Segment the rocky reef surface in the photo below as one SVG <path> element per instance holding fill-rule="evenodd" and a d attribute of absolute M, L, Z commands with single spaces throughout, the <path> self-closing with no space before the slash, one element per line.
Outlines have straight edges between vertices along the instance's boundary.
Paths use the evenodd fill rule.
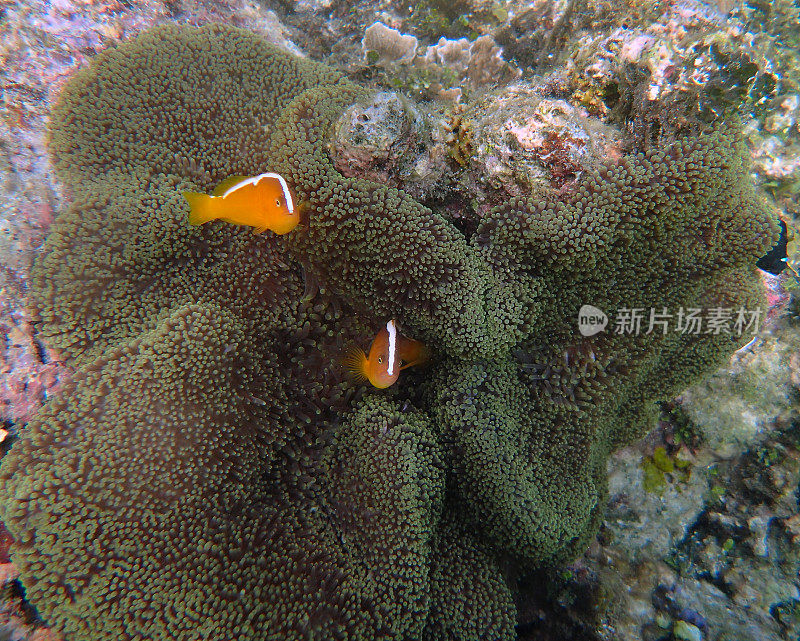
<path fill-rule="evenodd" d="M 210 456 L 234 480 L 250 466 L 270 478 L 263 495 L 221 499 L 263 520 L 256 506 L 294 506 L 272 538 L 316 541 L 333 556 L 313 562 L 319 584 L 388 605 L 372 610 L 322 597 L 317 615 L 288 606 L 309 587 L 287 582 L 284 618 L 301 627 L 336 621 L 354 638 L 399 634 L 433 638 L 505 638 L 788 639 L 797 637 L 798 325 L 790 275 L 763 279 L 771 310 L 758 337 L 708 380 L 684 390 L 732 344 L 704 357 L 683 342 L 657 347 L 671 373 L 654 366 L 654 351 L 640 353 L 638 384 L 661 401 L 661 417 L 634 409 L 643 399 L 616 389 L 633 407 L 599 412 L 603 436 L 568 426 L 574 442 L 551 444 L 577 453 L 590 472 L 572 488 L 556 483 L 552 491 L 569 505 L 559 523 L 514 512 L 514 492 L 554 508 L 507 472 L 495 472 L 486 462 L 533 455 L 544 435 L 528 424 L 525 448 L 507 441 L 487 456 L 483 431 L 464 429 L 468 407 L 504 438 L 532 417 L 571 424 L 603 390 L 585 383 L 586 346 L 564 342 L 566 326 L 537 335 L 537 318 L 560 314 L 595 285 L 586 273 L 622 264 L 616 278 L 631 287 L 592 301 L 608 308 L 641 286 L 665 287 L 658 274 L 686 274 L 669 285 L 669 305 L 696 300 L 700 289 L 688 276 L 716 254 L 725 263 L 702 277 L 736 299 L 754 286 L 740 269 L 731 228 L 717 236 L 715 254 L 670 255 L 674 226 L 653 249 L 621 254 L 605 265 L 590 248 L 574 249 L 577 259 L 553 264 L 514 234 L 520 223 L 541 225 L 538 239 L 555 238 L 547 199 L 580 200 L 588 178 L 636 152 L 648 152 L 651 175 L 659 176 L 657 150 L 673 145 L 680 155 L 709 154 L 684 142 L 724 114 L 741 119 L 758 181 L 791 222 L 798 192 L 796 7 L 790 3 L 751 4 L 535 2 L 405 6 L 303 3 L 270 7 L 250 3 L 13 4 L 3 7 L 4 86 L 2 130 L 3 212 L 4 452 L 39 408 L 63 385 L 66 393 L 30 424 L 44 439 L 66 415 L 100 427 L 96 436 L 80 439 L 85 456 L 109 456 L 125 479 L 118 449 L 130 421 L 149 412 L 111 394 L 124 419 L 84 414 L 87 391 L 163 357 L 175 386 L 162 400 L 191 416 L 186 386 L 202 388 L 202 371 L 239 370 L 286 385 L 270 394 L 284 400 L 268 420 L 297 425 L 290 434 L 253 433 L 266 458 L 245 446 L 234 465 L 207 437 L 209 418 L 192 439 L 206 447 L 184 457 Z M 407 221 L 431 215 L 433 237 L 448 247 L 446 255 L 429 257 L 414 242 L 424 225 L 398 243 L 419 257 L 412 293 L 397 264 L 383 264 L 385 227 L 369 218 L 375 246 L 352 247 L 352 235 L 337 232 L 336 217 L 284 248 L 255 246 L 245 235 L 184 240 L 170 225 L 125 222 L 132 211 L 177 207 L 166 195 L 183 183 L 211 187 L 229 167 L 224 145 L 158 159 L 120 168 L 54 144 L 62 173 L 57 179 L 44 151 L 45 120 L 60 94 L 66 78 L 102 50 L 157 22 L 204 24 L 212 20 L 244 27 L 289 53 L 328 62 L 359 86 L 316 71 L 318 83 L 341 83 L 329 123 L 333 135 L 281 166 L 301 186 L 311 167 L 386 186 L 384 207 Z M 24 582 L 38 613 L 22 600 L 5 532 L 0 549 L 5 593 L 2 633 L 12 639 L 47 638 L 40 615 L 79 638 L 89 621 L 118 639 L 119 611 L 62 593 L 93 572 L 84 547 L 64 542 L 45 567 L 26 552 L 28 576 L 60 578 Z M 349 340 L 364 340 L 373 319 L 394 313 L 440 351 L 440 365 L 387 402 L 343 383 L 324 363 Z M 130 297 L 153 291 L 152 276 L 177 262 L 245 296 L 259 283 L 260 305 L 297 299 L 276 317 L 253 318 L 211 293 L 196 297 L 197 278 L 183 284 L 161 314 L 130 307 Z M 74 240 L 99 233 L 97 247 L 125 244 L 151 248 L 114 265 L 101 255 L 92 258 L 93 279 L 76 281 Z M 230 546 L 242 533 L 228 536 L 210 593 L 221 605 L 219 621 L 236 621 L 236 599 L 220 589 L 247 551 Z M 360 513 L 364 490 L 378 495 L 400 493 L 377 510 L 398 529 L 383 540 L 367 539 L 364 524 L 338 517 Z M 258 252 L 280 271 L 257 276 L 261 267 L 242 265 L 234 278 L 198 255 L 226 255 L 237 247 L 246 256 Z M 66 462 L 35 456 L 16 466 L 6 485 L 31 488 Z M 54 219 L 71 201 L 84 222 L 65 220 L 34 275 L 34 305 L 26 299 L 32 261 Z M 255 171 L 261 153 L 224 108 L 213 111 L 215 125 L 226 123 Z M 158 470 L 173 445 L 151 440 L 130 463 Z M 254 326 L 274 337 L 270 353 L 252 367 Z M 375 206 L 372 188 L 357 196 L 346 188 L 329 202 Z M 86 314 L 86 291 L 110 291 L 108 310 Z M 181 343 L 176 353 L 192 354 L 197 371 L 182 373 L 163 346 Z M 225 398 L 223 381 L 219 407 L 253 406 L 257 416 L 264 396 Z M 604 515 L 580 516 L 595 490 L 605 506 L 605 474 L 610 478 Z M 403 548 L 403 564 L 380 568 L 380 549 Z M 269 140 L 273 163 L 300 138 Z M 454 307 L 447 284 L 478 296 Z M 188 610 L 164 617 L 177 631 L 192 618 Z M 102 229 L 112 202 L 122 202 L 108 236 Z M 382 478 L 378 461 L 404 473 L 404 480 Z M 92 164 L 113 170 L 99 192 Z M 141 638 L 164 623 L 137 617 Z M 651 428 L 650 435 L 606 458 L 607 452 Z M 56 503 L 39 511 L 41 521 L 64 512 Z M 344 257 L 345 273 L 331 271 L 325 259 Z M 606 353 L 631 353 L 631 344 L 605 345 Z M 461 530 L 475 521 L 484 524 L 477 539 Z M 20 540 L 20 512 L 5 508 Z M 469 600 L 447 597 L 457 586 L 473 595 Z M 203 511 L 205 523 L 225 523 L 222 515 Z M 99 136 L 89 135 L 81 148 L 98 150 Z M 714 243 L 702 225 L 685 231 Z M 420 593 L 399 595 L 397 585 L 417 585 Z M 545 335 L 563 355 L 540 350 Z M 268 496 L 278 478 L 288 497 Z M 378 449 L 364 448 L 389 433 L 395 436 Z M 459 246 L 462 236 L 478 244 L 478 253 Z M 284 119 L 310 115 L 300 103 Z M 546 522 L 554 533 L 525 537 Z M 134 284 L 107 287 L 126 272 Z M 146 565 L 131 576 L 154 582 Z M 383 571 L 397 580 L 374 583 L 373 574 Z M 272 118 L 250 112 L 243 121 L 266 122 Z M 87 520 L 78 496 L 73 519 Z M 144 432 L 167 430 L 159 417 Z M 336 545 L 330 537 L 352 537 L 351 545 Z M 173 604 L 166 598 L 152 608 L 161 613 Z M 624 371 L 613 385 L 638 379 Z M 184 338 L 190 325 L 205 339 Z M 519 384 L 532 391 L 530 400 L 518 396 Z M 148 611 L 141 599 L 126 611 Z M 452 561 L 431 565 L 430 554 Z"/>

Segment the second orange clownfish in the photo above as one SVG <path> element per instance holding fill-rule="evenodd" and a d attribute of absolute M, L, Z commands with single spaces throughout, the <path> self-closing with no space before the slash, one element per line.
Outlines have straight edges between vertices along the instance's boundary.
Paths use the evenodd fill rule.
<path fill-rule="evenodd" d="M 384 328 L 380 330 L 372 342 L 368 356 L 360 348 L 354 347 L 350 349 L 344 359 L 345 366 L 357 381 L 368 381 L 374 386 L 381 389 L 387 388 L 396 382 L 402 369 L 427 362 L 429 358 L 429 351 L 423 343 L 400 335 L 396 321 L 390 319 Z"/>

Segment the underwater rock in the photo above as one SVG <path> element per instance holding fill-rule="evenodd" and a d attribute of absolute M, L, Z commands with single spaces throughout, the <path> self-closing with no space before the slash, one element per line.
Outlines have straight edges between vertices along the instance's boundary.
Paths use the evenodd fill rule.
<path fill-rule="evenodd" d="M 458 124 L 453 121 L 461 116 L 452 111 L 448 113 L 432 103 L 417 103 L 399 93 L 381 91 L 369 94 L 345 110 L 334 125 L 328 146 L 334 166 L 346 177 L 361 177 L 383 184 L 400 188 L 406 193 L 423 202 L 440 197 L 454 180 L 454 159 L 460 147 Z"/>
<path fill-rule="evenodd" d="M 774 425 L 775 418 L 789 411 L 793 406 L 790 378 L 790 361 L 793 351 L 800 348 L 800 340 L 791 332 L 770 330 L 759 334 L 756 344 L 736 355 L 730 364 L 701 383 L 686 390 L 681 396 L 681 406 L 701 433 L 703 439 L 717 458 L 731 458 L 757 443 Z"/>
<path fill-rule="evenodd" d="M 610 460 L 611 497 L 599 541 L 585 558 L 589 569 L 600 573 L 599 586 L 621 582 L 629 588 L 618 609 L 601 622 L 615 631 L 615 638 L 625 641 L 641 639 L 640 628 L 649 630 L 659 639 L 658 629 L 666 629 L 682 620 L 699 628 L 707 639 L 757 638 L 777 641 L 792 637 L 798 627 L 793 618 L 792 601 L 798 597 L 795 579 L 800 566 L 795 525 L 797 508 L 796 490 L 800 474 L 796 406 L 783 410 L 770 427 L 750 449 L 726 459 L 706 442 L 693 445 L 688 479 L 669 474 L 660 490 L 646 492 L 634 474 L 628 474 L 629 486 L 614 481 L 621 471 L 641 469 L 637 463 L 650 442 L 663 436 L 661 428 L 650 435 L 646 441 L 616 453 Z M 648 504 L 664 496 L 669 523 L 655 516 Z M 688 506 L 691 514 L 681 522 L 683 533 L 671 523 L 677 519 L 671 503 Z"/>
<path fill-rule="evenodd" d="M 574 2 L 566 0 L 535 0 L 522 4 L 507 23 L 498 30 L 497 40 L 508 52 L 508 57 L 522 67 L 529 67 L 535 70 L 541 71 L 555 64 L 563 54 L 562 49 L 580 23 L 581 7 Z"/>
<path fill-rule="evenodd" d="M 749 182 L 746 151 L 734 132 L 721 128 L 661 149 L 592 167 L 567 194 L 548 190 L 504 200 L 467 232 L 396 188 L 338 172 L 328 152 L 332 126 L 366 91 L 325 66 L 294 57 L 243 30 L 213 24 L 205 28 L 162 26 L 102 55 L 70 81 L 53 113 L 50 148 L 54 165 L 74 198 L 58 217 L 34 268 L 31 297 L 47 339 L 77 372 L 64 391 L 33 418 L 1 463 L 0 515 L 15 539 L 11 554 L 33 604 L 72 641 L 168 636 L 177 641 L 203 634 L 208 641 L 259 638 L 514 639 L 514 589 L 508 564 L 533 569 L 573 559 L 593 538 L 603 517 L 608 453 L 648 431 L 657 406 L 717 367 L 749 337 L 733 334 L 627 331 L 614 315 L 619 308 L 763 308 L 765 301 L 754 263 L 777 240 L 776 220 Z M 305 223 L 286 236 L 260 235 L 220 222 L 189 228 L 183 191 L 208 191 L 230 175 L 254 175 L 268 169 L 282 174 L 307 210 Z M 391 317 L 432 348 L 433 364 L 380 394 L 346 382 L 337 361 L 348 343 L 361 341 Z M 613 316 L 608 331 L 588 336 L 579 333 L 578 311 L 587 302 Z"/>
<path fill-rule="evenodd" d="M 576 107 L 563 100 L 545 96 L 541 86 L 527 83 L 510 86 L 479 99 L 466 110 L 463 119 L 470 123 L 472 155 L 468 162 L 476 186 L 499 191 L 501 196 L 490 198 L 489 202 L 501 201 L 510 195 L 537 194 L 553 189 L 568 192 L 589 172 L 604 163 L 620 158 L 622 154 L 621 133 L 591 116 L 583 107 Z"/>
<path fill-rule="evenodd" d="M 661 471 L 664 482 L 655 487 L 648 485 L 647 480 L 646 456 L 641 446 L 634 445 L 614 454 L 609 461 L 609 500 L 604 519 L 604 524 L 613 540 L 614 548 L 632 564 L 647 558 L 663 558 L 684 536 L 687 529 L 696 519 L 703 508 L 711 483 L 705 475 L 696 473 L 683 475 L 679 473 L 667 479 Z M 688 464 L 695 469 L 701 469 L 713 460 L 707 453 L 700 453 Z"/>
<path fill-rule="evenodd" d="M 702 633 L 698 627 L 682 620 L 679 620 L 674 624 L 672 632 L 675 639 L 682 641 L 703 641 L 703 637 Z"/>
<path fill-rule="evenodd" d="M 394 92 L 378 92 L 344 110 L 334 126 L 331 138 L 331 155 L 337 169 L 346 177 L 360 176 L 376 182 L 398 185 L 393 179 L 400 174 L 407 175 L 410 169 L 421 160 L 415 153 L 424 139 L 422 114 L 405 98 Z"/>

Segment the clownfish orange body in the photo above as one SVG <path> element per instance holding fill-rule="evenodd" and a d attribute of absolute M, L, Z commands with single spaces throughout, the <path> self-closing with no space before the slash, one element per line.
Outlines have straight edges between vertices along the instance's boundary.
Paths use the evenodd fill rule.
<path fill-rule="evenodd" d="M 400 335 L 395 320 L 390 320 L 378 333 L 371 344 L 368 356 L 360 348 L 354 347 L 346 354 L 344 361 L 345 366 L 357 381 L 367 380 L 374 386 L 380 389 L 387 388 L 396 382 L 402 369 L 427 362 L 429 358 L 429 352 L 423 343 Z"/>
<path fill-rule="evenodd" d="M 264 173 L 253 177 L 233 176 L 220 183 L 211 195 L 189 192 L 183 194 L 190 206 L 189 223 L 193 225 L 200 225 L 217 219 L 234 224 L 255 227 L 255 233 L 262 233 L 268 229 L 277 234 L 286 234 L 298 226 L 300 214 L 293 201 L 292 195 L 284 178 L 277 173 Z"/>

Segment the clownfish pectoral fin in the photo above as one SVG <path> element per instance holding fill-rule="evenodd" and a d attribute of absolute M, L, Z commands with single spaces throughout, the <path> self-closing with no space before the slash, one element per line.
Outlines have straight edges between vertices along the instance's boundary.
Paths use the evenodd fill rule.
<path fill-rule="evenodd" d="M 257 235 L 263 234 L 269 228 L 265 227 L 257 227 L 259 228 L 254 228 L 253 233 Z"/>
<path fill-rule="evenodd" d="M 205 194 L 192 192 L 184 192 L 183 195 L 190 207 L 190 211 L 188 221 L 190 225 L 201 225 L 217 218 L 217 214 L 213 205 L 213 198 Z"/>
<path fill-rule="evenodd" d="M 367 370 L 368 361 L 365 353 L 359 348 L 355 346 L 350 346 L 342 359 L 342 364 L 352 380 L 357 383 L 362 383 L 368 381 Z"/>
<path fill-rule="evenodd" d="M 221 196 L 232 187 L 243 181 L 249 178 L 246 176 L 234 175 L 224 180 L 216 186 L 216 187 L 212 192 L 214 196 Z"/>
<path fill-rule="evenodd" d="M 404 337 L 400 337 L 398 349 L 401 361 L 400 371 L 409 367 L 426 364 L 430 359 L 430 351 L 422 342 Z"/>
<path fill-rule="evenodd" d="M 308 215 L 311 209 L 311 202 L 307 200 L 303 200 L 298 203 L 296 207 L 298 214 L 299 221 L 303 222 L 307 221 Z"/>
<path fill-rule="evenodd" d="M 406 362 L 401 360 L 401 365 L 399 368 L 401 371 L 407 368 L 426 364 L 428 359 L 421 359 L 417 360 L 414 360 Z"/>

